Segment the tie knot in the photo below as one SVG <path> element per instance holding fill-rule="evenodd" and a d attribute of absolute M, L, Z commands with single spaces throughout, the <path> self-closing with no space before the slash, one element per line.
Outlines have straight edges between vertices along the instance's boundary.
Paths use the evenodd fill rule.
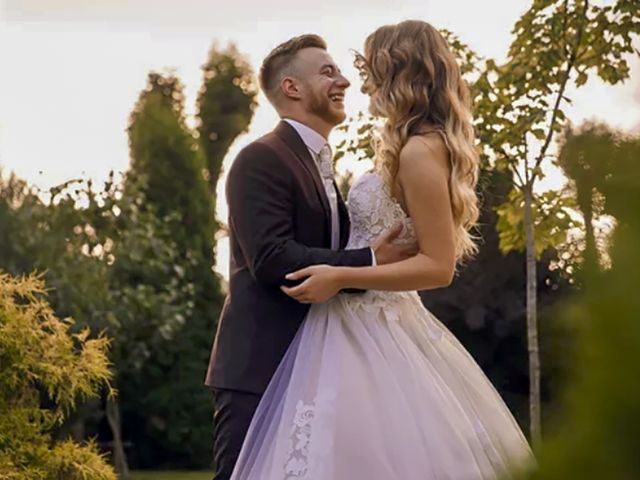
<path fill-rule="evenodd" d="M 333 179 L 333 166 L 331 149 L 329 145 L 325 144 L 321 149 L 319 153 L 319 167 L 321 174 L 324 179 Z"/>
<path fill-rule="evenodd" d="M 326 159 L 331 159 L 331 149 L 329 145 L 330 144 L 325 144 L 320 150 L 319 154 L 321 159 L 325 160 Z"/>

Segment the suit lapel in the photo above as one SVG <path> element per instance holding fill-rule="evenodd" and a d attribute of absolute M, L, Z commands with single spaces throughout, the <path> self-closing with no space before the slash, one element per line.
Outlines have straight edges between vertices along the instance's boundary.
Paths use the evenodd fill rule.
<path fill-rule="evenodd" d="M 337 200 L 339 216 L 340 230 L 340 248 L 344 248 L 348 241 L 350 229 L 350 220 L 347 206 L 346 205 L 338 187 L 338 186 L 334 180 L 334 187 L 337 193 Z"/>
<path fill-rule="evenodd" d="M 310 176 L 312 180 L 327 218 L 330 220 L 331 211 L 326 192 L 316 165 L 307 147 L 293 127 L 286 122 L 281 121 L 277 126 L 274 132 L 294 153 Z"/>

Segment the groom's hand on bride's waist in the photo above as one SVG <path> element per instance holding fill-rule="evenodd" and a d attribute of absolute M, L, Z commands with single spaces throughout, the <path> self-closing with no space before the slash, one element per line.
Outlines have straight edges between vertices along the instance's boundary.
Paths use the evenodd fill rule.
<path fill-rule="evenodd" d="M 341 285 L 340 268 L 327 265 L 313 265 L 285 275 L 287 280 L 302 281 L 299 285 L 292 287 L 280 286 L 281 290 L 287 295 L 301 303 L 324 303 L 337 294 L 343 286 Z"/>
<path fill-rule="evenodd" d="M 375 261 L 376 265 L 383 265 L 398 262 L 414 256 L 419 252 L 419 247 L 416 241 L 408 244 L 401 244 L 393 243 L 403 231 L 403 225 L 398 222 L 395 226 L 384 232 L 376 239 L 371 247 L 375 255 Z"/>

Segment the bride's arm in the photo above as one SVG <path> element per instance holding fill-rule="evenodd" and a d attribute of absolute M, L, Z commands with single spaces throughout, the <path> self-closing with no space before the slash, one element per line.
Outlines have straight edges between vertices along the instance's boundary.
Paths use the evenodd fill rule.
<path fill-rule="evenodd" d="M 303 302 L 325 301 L 327 294 L 336 289 L 350 288 L 399 291 L 430 289 L 446 286 L 451 283 L 455 269 L 454 226 L 448 179 L 450 170 L 447 147 L 439 136 L 411 138 L 400 154 L 398 180 L 402 188 L 408 212 L 412 218 L 420 251 L 416 256 L 396 263 L 372 267 L 337 267 L 313 266 L 296 272 L 291 279 L 309 277 L 299 286 L 285 290 L 288 294 Z"/>

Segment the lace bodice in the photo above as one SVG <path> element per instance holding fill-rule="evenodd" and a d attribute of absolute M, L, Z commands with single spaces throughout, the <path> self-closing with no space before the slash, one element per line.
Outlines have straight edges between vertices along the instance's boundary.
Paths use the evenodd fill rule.
<path fill-rule="evenodd" d="M 384 232 L 399 222 L 403 223 L 404 229 L 396 241 L 404 243 L 414 241 L 415 237 L 412 221 L 404 212 L 399 204 L 391 195 L 380 174 L 374 173 L 367 173 L 354 182 L 348 197 L 348 206 L 351 222 L 351 231 L 347 248 L 361 248 L 369 246 Z"/>

